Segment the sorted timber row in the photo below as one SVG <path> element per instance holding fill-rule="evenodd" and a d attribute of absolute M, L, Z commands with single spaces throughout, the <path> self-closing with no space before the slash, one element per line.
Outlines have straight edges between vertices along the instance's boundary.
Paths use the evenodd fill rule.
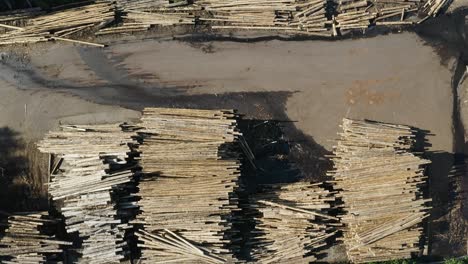
<path fill-rule="evenodd" d="M 49 184 L 49 192 L 57 208 L 65 218 L 65 225 L 67 233 L 77 233 L 82 243 L 82 247 L 76 251 L 81 255 L 81 261 L 87 263 L 117 263 L 128 255 L 128 249 L 125 234 L 130 227 L 126 218 L 125 212 L 135 206 L 130 203 L 124 203 L 115 197 L 128 196 L 133 178 L 132 165 L 129 161 L 130 144 L 135 143 L 131 136 L 135 134 L 131 132 L 123 132 L 119 125 L 96 125 L 94 126 L 64 126 L 58 131 L 49 132 L 44 139 L 38 145 L 40 151 L 57 155 L 52 165 L 51 180 Z"/>
<path fill-rule="evenodd" d="M 143 225 L 143 231 L 138 232 L 139 245 L 142 249 L 142 260 L 147 263 L 221 263 L 234 261 L 233 253 L 238 249 L 230 244 L 237 235 L 232 226 L 235 219 L 233 212 L 239 210 L 236 192 L 240 189 L 239 182 L 240 171 L 239 150 L 236 143 L 240 135 L 236 127 L 238 115 L 232 110 L 205 110 L 148 108 L 143 111 L 140 125 L 142 129 L 138 131 L 141 141 L 138 150 L 140 154 L 139 163 L 142 167 L 144 176 L 139 185 L 139 204 L 141 212 L 134 223 Z"/>
<path fill-rule="evenodd" d="M 227 2 L 219 0 L 199 0 L 190 5 L 185 1 L 179 1 L 172 4 L 168 2 L 160 1 L 158 6 L 153 5 L 141 6 L 136 10 L 128 7 L 125 9 L 124 22 L 122 26 L 115 28 L 110 28 L 99 31 L 97 34 L 105 34 L 111 32 L 127 31 L 131 30 L 146 29 L 153 25 L 187 25 L 204 24 L 208 25 L 213 29 L 243 29 L 266 30 L 280 30 L 292 34 L 297 33 L 320 36 L 331 36 L 331 28 L 326 25 L 327 21 L 326 12 L 326 0 L 284 0 L 280 1 L 262 0 L 247 0 Z"/>
<path fill-rule="evenodd" d="M 396 26 L 420 24 L 429 18 L 437 16 L 440 12 L 441 8 L 448 4 L 447 0 L 412 0 L 408 1 L 398 0 L 389 0 L 381 1 L 373 0 L 369 1 L 365 0 L 335 0 L 337 5 L 337 13 L 332 17 L 333 23 L 333 31 L 338 30 L 341 34 L 348 30 L 356 30 L 358 29 L 365 30 L 372 26 Z M 426 14 L 421 17 L 420 14 Z"/>
<path fill-rule="evenodd" d="M 341 222 L 345 224 L 344 239 L 349 259 L 356 263 L 383 261 L 394 259 L 405 259 L 421 250 L 422 222 L 428 215 L 429 206 L 427 204 L 431 199 L 423 199 L 422 188 L 426 182 L 423 166 L 431 162 L 414 155 L 411 151 L 415 143 L 415 136 L 417 132 L 408 126 L 343 119 L 343 131 L 334 152 L 335 169 L 331 174 L 334 178 L 336 186 L 343 201 L 346 214 L 341 217 Z"/>
<path fill-rule="evenodd" d="M 37 9 L 21 10 L 8 13 L 0 13 L 0 45 L 39 42 L 51 40 L 68 41 L 101 47 L 105 45 L 77 40 L 84 35 L 89 34 L 99 35 L 145 31 L 154 26 L 205 25 L 214 30 L 226 29 L 274 31 L 286 34 L 298 34 L 325 37 L 338 36 L 350 30 L 365 30 L 372 26 L 385 26 L 418 24 L 433 16 L 437 16 L 450 0 L 333 0 L 239 0 L 227 2 L 219 0 L 197 0 L 193 1 L 181 0 L 175 1 L 165 0 L 151 1 L 147 0 L 119 1 L 106 1 L 92 1 L 87 5 L 80 6 L 47 13 Z M 116 22 L 122 16 L 123 21 Z"/>
<path fill-rule="evenodd" d="M 47 212 L 29 212 L 25 213 L 19 213 L 8 215 L 6 226 L 7 226 L 3 236 L 0 239 L 0 262 L 5 264 L 10 263 L 48 263 L 63 260 L 63 247 L 72 245 L 72 243 L 58 240 L 54 236 L 57 226 L 57 221 L 49 217 Z"/>
<path fill-rule="evenodd" d="M 6 33 L 0 34 L 0 45 L 37 42 L 56 40 L 69 41 L 93 45 L 93 43 L 78 41 L 69 39 L 69 36 L 91 29 L 96 30 L 103 28 L 115 20 L 115 8 L 114 4 L 107 2 L 102 2 L 54 12 L 47 14 L 39 13 L 34 9 L 32 14 L 27 17 L 27 11 L 18 13 L 0 15 L 0 28 L 6 29 Z M 105 45 L 95 44 L 102 47 Z"/>
<path fill-rule="evenodd" d="M 338 218 L 331 216 L 330 211 L 335 207 L 335 195 L 318 184 L 312 184 L 308 182 L 301 182 L 292 184 L 265 186 L 265 190 L 251 199 L 250 209 L 260 211 L 256 218 L 256 227 L 251 243 L 253 261 L 260 263 L 312 263 L 318 259 L 317 253 L 331 245 L 339 227 Z"/>
<path fill-rule="evenodd" d="M 98 31 L 97 35 L 148 30 L 153 25 L 163 26 L 186 25 L 208 25 L 213 29 L 266 30 L 272 30 L 289 34 L 299 34 L 326 37 L 339 36 L 351 30 L 365 30 L 373 26 L 387 26 L 419 24 L 432 16 L 437 16 L 442 8 L 448 4 L 450 0 L 387 0 L 383 1 L 371 0 L 284 0 L 280 1 L 264 0 L 240 0 L 227 2 L 219 0 L 173 1 L 161 1 L 136 0 L 127 2 L 121 1 L 120 7 L 124 14 L 124 23 L 116 27 L 111 27 Z"/>

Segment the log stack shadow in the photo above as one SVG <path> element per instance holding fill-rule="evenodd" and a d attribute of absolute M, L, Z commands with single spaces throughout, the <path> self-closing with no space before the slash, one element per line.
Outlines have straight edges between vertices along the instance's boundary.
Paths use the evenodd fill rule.
<path fill-rule="evenodd" d="M 9 127 L 2 127 L 0 130 L 0 209 L 8 212 L 29 211 L 38 211 L 47 210 L 48 205 L 47 190 L 44 186 L 47 182 L 47 170 L 46 168 L 47 156 L 39 152 L 34 143 L 26 141 L 19 132 Z"/>

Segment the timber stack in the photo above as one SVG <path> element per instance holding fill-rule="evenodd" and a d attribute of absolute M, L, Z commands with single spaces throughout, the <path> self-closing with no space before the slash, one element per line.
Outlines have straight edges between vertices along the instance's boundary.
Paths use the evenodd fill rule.
<path fill-rule="evenodd" d="M 428 16 L 436 17 L 436 16 L 440 14 L 441 10 L 451 3 L 451 1 L 447 0 L 429 0 L 424 4 L 423 9 L 423 11 L 428 14 Z"/>
<path fill-rule="evenodd" d="M 115 8 L 114 4 L 107 2 L 100 2 L 83 6 L 54 12 L 39 16 L 35 16 L 26 20 L 25 25 L 23 26 L 1 25 L 0 26 L 9 30 L 0 35 L 0 45 L 39 42 L 51 40 L 56 40 L 76 42 L 86 44 L 86 42 L 75 40 L 68 38 L 87 30 L 92 30 L 96 31 L 107 26 L 115 20 Z M 12 16 L 10 15 L 0 16 L 0 22 Z M 94 44 L 98 46 L 104 45 Z"/>
<path fill-rule="evenodd" d="M 200 18 L 200 20 L 213 21 L 212 29 L 241 29 L 274 30 L 292 33 L 322 36 L 331 36 L 331 32 L 326 23 L 326 0 L 308 0 L 304 1 L 290 0 L 281 1 L 261 0 L 240 0 L 227 3 L 219 0 L 202 0 L 196 3 L 204 6 L 211 14 L 211 18 Z"/>
<path fill-rule="evenodd" d="M 426 176 L 424 176 L 424 166 L 431 162 L 412 154 L 416 138 L 417 131 L 408 126 L 356 120 L 344 119 L 339 141 L 334 150 L 334 158 L 335 168 L 331 174 L 334 178 L 336 190 L 340 190 L 339 195 L 344 203 L 343 208 L 346 214 L 340 217 L 342 222 L 345 226 L 344 233 L 344 241 L 349 259 L 356 263 L 384 261 L 395 259 L 406 259 L 419 252 L 421 248 L 421 240 L 423 233 L 423 221 L 428 216 L 430 207 L 426 204 L 431 200 L 423 198 L 423 189 L 426 183 Z"/>
<path fill-rule="evenodd" d="M 51 40 L 65 41 L 94 46 L 105 47 L 101 44 L 77 40 L 89 33 L 100 35 L 130 33 L 149 30 L 152 26 L 206 26 L 211 29 L 273 31 L 278 33 L 326 37 L 339 36 L 351 30 L 364 30 L 373 26 L 397 26 L 418 24 L 433 16 L 437 16 L 445 6 L 449 5 L 450 0 L 387 0 L 383 1 L 371 0 L 285 0 L 278 1 L 266 0 L 236 0 L 228 3 L 220 0 L 197 0 L 193 1 L 183 0 L 136 0 L 124 1 L 103 0 L 84 3 L 80 6 L 48 13 L 37 9 L 23 10 L 0 14 L 0 45 L 41 42 Z M 123 17 L 123 23 L 117 23 L 117 17 Z M 426 15 L 423 19 L 419 15 Z"/>
<path fill-rule="evenodd" d="M 30 8 L 28 9 L 21 9 L 13 11 L 5 12 L 0 12 L 0 33 L 3 34 L 13 29 L 16 29 L 23 26 L 31 19 L 45 13 L 39 8 Z"/>
<path fill-rule="evenodd" d="M 358 0 L 354 1 L 352 0 L 350 1 L 339 1 L 337 5 L 337 14 L 332 17 L 333 30 L 333 34 L 336 36 L 344 33 L 349 30 L 366 30 L 370 26 L 372 21 L 376 18 L 376 14 L 369 11 L 367 7 L 367 0 Z"/>
<path fill-rule="evenodd" d="M 335 207 L 335 193 L 324 188 L 322 183 L 312 184 L 308 182 L 299 182 L 292 184 L 283 184 L 263 186 L 264 190 L 252 198 L 248 208 L 259 212 L 255 218 L 256 226 L 254 236 L 249 244 L 252 248 L 252 257 L 255 262 L 262 263 L 309 263 L 317 261 L 319 253 L 331 245 L 335 238 L 339 227 L 338 219 L 330 214 Z"/>
<path fill-rule="evenodd" d="M 340 35 L 349 30 L 365 30 L 372 26 L 400 26 L 417 24 L 424 20 L 418 17 L 418 12 L 423 10 L 424 0 L 418 0 L 404 1 L 398 0 L 378 1 L 374 0 L 370 1 L 364 0 L 339 0 L 337 3 L 337 14 L 332 18 L 333 20 L 334 28 L 340 29 Z"/>
<path fill-rule="evenodd" d="M 10 263 L 32 263 L 49 263 L 59 261 L 63 259 L 63 255 L 64 247 L 72 245 L 72 242 L 63 241 L 59 240 L 53 235 L 56 230 L 58 221 L 49 217 L 48 212 L 23 212 L 25 213 L 5 214 L 8 216 L 6 224 L 7 227 L 3 235 L 0 239 L 0 262 L 5 264 Z"/>
<path fill-rule="evenodd" d="M 380 2 L 382 1 L 373 0 L 369 6 L 368 11 L 372 12 L 376 17 L 374 21 L 375 25 L 380 26 L 387 26 L 410 25 L 420 23 L 421 19 L 418 16 L 421 6 L 424 2 L 423 0 L 402 1 L 398 0 L 389 1 Z"/>
<path fill-rule="evenodd" d="M 132 0 L 130 1 L 120 0 L 116 2 L 118 7 L 122 13 L 123 23 L 115 27 L 110 27 L 102 29 L 95 33 L 97 35 L 102 35 L 126 33 L 132 33 L 149 30 L 153 26 L 171 26 L 190 25 L 194 26 L 197 22 L 197 18 L 201 16 L 202 8 L 194 5 L 189 5 L 187 1 L 183 0 L 179 1 L 157 0 L 158 1 L 144 0 Z"/>
<path fill-rule="evenodd" d="M 292 33 L 331 37 L 331 31 L 326 15 L 326 0 L 285 0 L 281 1 L 261 0 L 240 0 L 227 3 L 219 0 L 196 0 L 193 4 L 183 1 L 168 2 L 158 1 L 150 4 L 146 1 L 133 1 L 126 4 L 122 3 L 124 15 L 124 22 L 121 26 L 100 30 L 97 35 L 145 30 L 155 25 L 160 26 L 190 25 L 207 24 L 213 29 L 265 30 L 274 30 L 291 34 Z"/>
<path fill-rule="evenodd" d="M 117 0 L 115 1 L 118 7 L 123 10 L 128 10 L 143 11 L 141 10 L 151 11 L 158 8 L 163 7 L 168 4 L 168 0 Z"/>
<path fill-rule="evenodd" d="M 424 21 L 430 16 L 436 16 L 449 0 L 388 0 L 384 1 L 366 0 L 286 0 L 282 1 L 260 0 L 238 0 L 227 3 L 220 0 L 199 0 L 192 3 L 183 0 L 179 1 L 158 1 L 151 3 L 146 0 L 135 0 L 121 5 L 124 16 L 124 23 L 117 27 L 106 28 L 95 34 L 102 34 L 121 33 L 146 30 L 153 26 L 200 25 L 208 25 L 211 29 L 268 30 L 289 34 L 301 34 L 326 37 L 338 36 L 352 30 L 360 30 L 364 31 L 373 26 L 399 26 L 419 24 Z M 425 13 L 426 17 L 420 18 L 421 14 Z"/>
<path fill-rule="evenodd" d="M 138 194 L 141 198 L 138 202 L 141 212 L 133 223 L 142 225 L 143 230 L 137 233 L 142 254 L 143 262 L 150 263 L 188 262 L 192 263 L 222 263 L 235 261 L 234 253 L 238 249 L 230 243 L 239 235 L 233 228 L 233 224 L 237 221 L 234 212 L 239 211 L 237 193 L 241 188 L 239 183 L 240 169 L 240 148 L 237 142 L 240 134 L 237 129 L 237 114 L 232 110 L 202 110 L 186 109 L 146 108 L 141 119 L 141 128 L 138 132 L 140 139 L 138 150 L 140 154 L 139 162 L 143 169 Z"/>
<path fill-rule="evenodd" d="M 130 145 L 136 143 L 132 138 L 133 132 L 126 132 L 117 124 L 110 125 L 70 126 L 62 126 L 60 130 L 49 132 L 46 136 L 38 145 L 40 151 L 53 154 L 55 162 L 51 163 L 51 181 L 49 185 L 49 192 L 58 210 L 65 218 L 65 225 L 67 233 L 77 233 L 81 241 L 82 247 L 77 250 L 81 257 L 81 261 L 88 263 L 116 263 L 128 256 L 128 248 L 126 240 L 126 231 L 132 227 L 128 223 L 129 210 L 133 210 L 136 206 L 130 201 L 123 201 L 117 197 L 128 197 L 131 191 L 134 173 L 131 161 Z"/>

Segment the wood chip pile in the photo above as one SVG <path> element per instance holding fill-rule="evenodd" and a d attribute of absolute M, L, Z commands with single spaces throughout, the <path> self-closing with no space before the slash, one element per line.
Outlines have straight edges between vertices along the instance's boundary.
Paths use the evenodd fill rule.
<path fill-rule="evenodd" d="M 0 238 L 0 262 L 5 264 L 10 263 L 49 263 L 53 261 L 57 261 L 61 259 L 64 247 L 73 243 L 57 240 L 53 235 L 57 226 L 57 221 L 49 217 L 47 212 L 28 212 L 26 213 L 19 213 L 8 215 L 5 233 Z"/>
<path fill-rule="evenodd" d="M 337 222 L 338 218 L 331 216 L 330 212 L 335 206 L 335 194 L 325 189 L 318 184 L 313 184 L 305 182 L 291 184 L 266 186 L 265 190 L 251 199 L 250 208 L 259 211 L 256 220 L 256 229 L 251 243 L 252 249 L 252 258 L 259 263 L 309 263 L 317 260 L 317 253 L 328 246 L 334 237 L 340 224 Z"/>
<path fill-rule="evenodd" d="M 71 41 L 68 37 L 85 30 L 93 29 L 98 30 L 113 22 L 115 18 L 115 8 L 114 4 L 107 2 L 103 2 L 54 12 L 40 16 L 35 16 L 28 20 L 26 25 L 21 27 L 15 26 L 9 26 L 15 22 L 11 19 L 9 25 L 4 24 L 3 27 L 7 27 L 9 30 L 3 34 L 0 34 L 0 45 L 25 43 L 46 41 L 54 39 L 58 40 Z M 0 21 L 5 21 L 5 19 L 9 19 L 11 15 L 0 15 Z M 20 17 L 17 19 L 24 19 L 24 17 Z"/>
<path fill-rule="evenodd" d="M 424 165 L 431 162 L 415 155 L 411 152 L 415 142 L 415 136 L 417 132 L 408 126 L 343 119 L 343 131 L 334 152 L 335 169 L 330 175 L 334 177 L 337 190 L 341 190 L 339 194 L 342 198 L 346 214 L 341 217 L 341 221 L 345 224 L 344 240 L 350 260 L 357 263 L 381 261 L 410 258 L 411 254 L 418 253 L 420 249 L 420 241 L 423 231 L 422 225 L 430 207 L 426 204 L 431 200 L 423 198 L 422 189 L 426 183 L 426 176 L 424 176 Z"/>
<path fill-rule="evenodd" d="M 233 212 L 239 210 L 236 193 L 239 189 L 240 164 L 237 140 L 240 135 L 236 127 L 238 115 L 233 110 L 205 110 L 148 108 L 143 111 L 140 134 L 142 141 L 139 147 L 141 165 L 145 176 L 139 185 L 140 207 L 141 212 L 134 223 L 143 225 L 144 231 L 138 233 L 143 260 L 147 263 L 191 262 L 198 263 L 221 263 L 234 260 L 233 254 L 237 247 L 228 246 L 237 235 L 231 226 L 235 220 Z"/>
<path fill-rule="evenodd" d="M 82 242 L 82 246 L 79 250 L 83 262 L 90 263 L 115 263 L 125 258 L 128 252 L 125 237 L 125 231 L 131 227 L 126 222 L 125 210 L 133 208 L 131 204 L 121 204 L 117 197 L 129 192 L 133 178 L 132 165 L 129 161 L 130 144 L 136 143 L 131 137 L 135 134 L 131 132 L 123 132 L 119 125 L 73 126 L 62 126 L 60 131 L 49 132 L 44 139 L 38 145 L 40 151 L 57 155 L 53 165 L 49 192 L 56 205 L 65 218 L 66 229 L 68 233 L 77 233 Z"/>

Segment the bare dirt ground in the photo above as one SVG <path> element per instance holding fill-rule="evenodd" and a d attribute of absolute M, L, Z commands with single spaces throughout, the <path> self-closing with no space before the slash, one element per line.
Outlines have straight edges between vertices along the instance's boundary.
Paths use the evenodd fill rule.
<path fill-rule="evenodd" d="M 44 157 L 32 158 L 24 154 L 25 146 L 39 140 L 47 130 L 55 128 L 59 123 L 106 123 L 133 120 L 139 116 L 139 110 L 146 106 L 215 108 L 235 108 L 249 120 L 255 121 L 255 125 L 279 120 L 283 131 L 282 138 L 289 143 L 289 159 L 299 171 L 297 177 L 304 177 L 315 181 L 324 179 L 324 172 L 331 166 L 325 155 L 330 154 L 342 117 L 348 117 L 406 124 L 429 131 L 428 140 L 430 144 L 428 156 L 434 163 L 429 169 L 433 196 L 439 209 L 432 220 L 438 224 L 431 228 L 432 252 L 438 255 L 463 254 L 463 246 L 452 248 L 465 242 L 466 226 L 463 221 L 458 221 L 456 226 L 450 227 L 449 214 L 451 186 L 448 176 L 455 162 L 454 155 L 465 142 L 457 140 L 454 121 L 454 103 L 459 100 L 453 89 L 453 74 L 458 65 L 458 57 L 451 52 L 443 54 L 414 33 L 403 33 L 356 40 L 352 39 L 334 42 L 320 41 L 264 41 L 250 42 L 228 41 L 177 41 L 164 39 L 113 42 L 108 48 L 100 49 L 63 44 L 37 45 L 33 48 L 4 49 L 0 66 L 0 127 L 5 131 L 0 137 L 10 138 L 11 159 L 17 162 L 44 163 Z M 262 166 L 269 166 L 265 177 L 277 174 L 279 169 L 262 160 L 264 146 L 255 146 Z M 35 181 L 32 171 L 11 166 L 10 170 L 26 180 Z M 7 184 L 16 183 L 10 179 Z"/>
<path fill-rule="evenodd" d="M 449 13 L 456 12 L 458 10 L 462 9 L 466 9 L 468 5 L 468 1 L 464 0 L 453 0 L 449 7 L 447 8 L 447 12 Z"/>
<path fill-rule="evenodd" d="M 242 95 L 247 93 L 268 94 L 283 102 L 287 118 L 295 122 L 298 129 L 311 136 L 321 145 L 330 151 L 342 117 L 374 119 L 389 122 L 408 124 L 431 131 L 432 150 L 452 151 L 452 100 L 451 81 L 455 60 L 451 57 L 442 64 L 437 53 L 414 34 L 406 33 L 377 38 L 335 42 L 315 41 L 295 42 L 273 41 L 250 43 L 226 42 L 208 42 L 194 43 L 174 41 L 143 41 L 114 44 L 104 50 L 55 44 L 31 57 L 23 76 L 18 76 L 17 81 L 25 83 L 25 89 L 68 92 L 97 103 L 121 106 L 139 110 L 146 105 L 178 103 L 171 98 L 193 96 L 192 104 L 211 106 L 207 100 L 201 100 L 206 95 L 219 96 L 230 94 Z M 264 118 L 284 118 L 283 113 L 265 113 Z M 240 110 L 248 116 L 255 117 L 260 113 Z"/>

